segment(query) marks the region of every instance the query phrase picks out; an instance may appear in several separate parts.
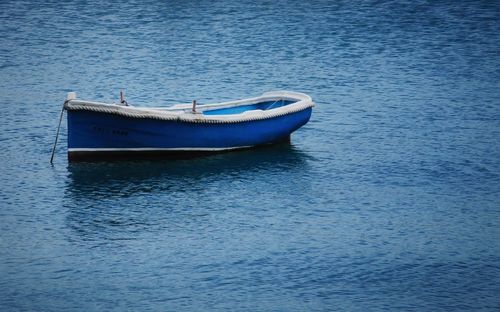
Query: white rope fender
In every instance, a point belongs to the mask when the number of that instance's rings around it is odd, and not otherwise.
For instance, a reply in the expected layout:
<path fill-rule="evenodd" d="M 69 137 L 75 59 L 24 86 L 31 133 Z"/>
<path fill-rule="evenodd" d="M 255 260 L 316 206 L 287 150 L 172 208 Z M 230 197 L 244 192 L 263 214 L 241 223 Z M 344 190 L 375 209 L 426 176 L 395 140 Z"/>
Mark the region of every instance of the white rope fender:
<path fill-rule="evenodd" d="M 199 105 L 201 114 L 192 114 L 191 108 L 186 108 L 182 105 L 161 110 L 153 108 L 142 108 L 136 107 L 77 100 L 70 100 L 65 102 L 64 108 L 69 111 L 79 111 L 77 110 L 105 113 L 113 114 L 126 117 L 135 118 L 198 123 L 221 124 L 228 123 L 235 123 L 262 120 L 279 117 L 301 111 L 314 106 L 311 98 L 305 94 L 286 91 L 267 92 L 260 97 L 237 101 L 214 104 Z M 239 114 L 217 115 L 202 115 L 203 110 L 217 109 L 222 108 L 254 104 L 268 99 L 272 96 L 271 100 L 275 100 L 279 95 L 282 99 L 289 100 L 298 100 L 297 102 L 273 109 L 269 110 L 250 110 Z"/>

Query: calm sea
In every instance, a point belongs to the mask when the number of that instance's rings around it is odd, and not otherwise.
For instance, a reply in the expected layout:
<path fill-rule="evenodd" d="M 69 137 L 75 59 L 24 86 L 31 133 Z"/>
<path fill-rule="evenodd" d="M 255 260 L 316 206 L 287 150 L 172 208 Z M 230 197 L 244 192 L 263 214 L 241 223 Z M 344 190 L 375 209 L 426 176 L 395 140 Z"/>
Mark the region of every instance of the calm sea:
<path fill-rule="evenodd" d="M 4 1 L 0 1 L 0 311 L 499 311 L 500 305 L 500 5 L 498 1 L 129 1 Z M 185 161 L 67 164 L 65 122 L 53 167 L 48 164 L 61 106 L 68 91 L 76 91 L 81 99 L 116 101 L 122 88 L 131 104 L 148 106 L 167 105 L 196 99 L 202 103 L 254 96 L 270 90 L 284 89 L 309 93 L 317 104 L 310 122 L 292 136 L 292 144 Z"/>

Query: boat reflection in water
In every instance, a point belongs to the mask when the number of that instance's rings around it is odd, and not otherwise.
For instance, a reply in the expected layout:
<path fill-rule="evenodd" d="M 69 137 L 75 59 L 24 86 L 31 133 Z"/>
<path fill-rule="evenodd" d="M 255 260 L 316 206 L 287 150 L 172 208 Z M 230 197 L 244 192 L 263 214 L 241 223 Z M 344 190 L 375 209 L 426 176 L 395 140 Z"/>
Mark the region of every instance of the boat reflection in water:
<path fill-rule="evenodd" d="M 274 181 L 282 179 L 293 179 L 298 181 L 296 190 L 285 191 L 300 191 L 306 186 L 301 184 L 302 178 L 308 174 L 308 155 L 296 149 L 291 144 L 282 144 L 189 160 L 166 161 L 78 163 L 69 165 L 69 176 L 65 197 L 69 210 L 67 216 L 68 226 L 76 232 L 80 239 L 94 239 L 101 237 L 112 240 L 135 239 L 140 234 L 170 227 L 178 229 L 184 227 L 196 227 L 200 230 L 211 223 L 206 220 L 211 213 L 228 209 L 233 206 L 237 209 L 251 205 L 253 200 L 265 191 L 273 190 L 280 191 L 280 185 L 274 185 Z"/>

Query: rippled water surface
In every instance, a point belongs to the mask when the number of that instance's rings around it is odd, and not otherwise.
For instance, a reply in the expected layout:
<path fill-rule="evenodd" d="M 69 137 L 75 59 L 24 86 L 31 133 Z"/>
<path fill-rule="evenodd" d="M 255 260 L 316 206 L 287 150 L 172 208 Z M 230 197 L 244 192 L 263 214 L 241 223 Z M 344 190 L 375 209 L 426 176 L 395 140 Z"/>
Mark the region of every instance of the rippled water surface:
<path fill-rule="evenodd" d="M 126 1 L 122 3 L 78 1 L 1 1 L 0 6 L 0 156 L 0 311 L 95 311 L 114 310 L 145 311 L 283 311 L 370 310 L 435 311 L 500 310 L 500 6 L 497 1 L 275 1 L 237 3 L 233 1 Z M 192 101 L 206 102 L 254 96 L 270 90 L 283 89 L 309 93 L 317 104 L 310 122 L 292 136 L 292 144 L 183 161 L 67 164 L 65 122 L 53 167 L 48 164 L 61 106 L 67 91 L 77 91 L 80 98 L 105 101 L 117 99 L 119 90 L 124 89 L 131 104 L 149 106 Z"/>

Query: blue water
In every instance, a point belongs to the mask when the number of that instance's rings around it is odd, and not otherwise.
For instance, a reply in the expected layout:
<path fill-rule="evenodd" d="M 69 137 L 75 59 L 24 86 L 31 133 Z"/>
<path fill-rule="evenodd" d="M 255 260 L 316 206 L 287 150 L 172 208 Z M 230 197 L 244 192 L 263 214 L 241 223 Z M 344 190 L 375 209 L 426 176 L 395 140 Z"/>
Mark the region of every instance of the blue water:
<path fill-rule="evenodd" d="M 224 1 L 132 1 L 116 2 L 60 1 L 0 1 L 0 303 L 0 311 L 387 311 L 499 311 L 500 303 L 500 7 L 499 1 L 262 1 L 240 3 Z M 118 101 L 119 90 L 124 88 L 129 104 L 150 106 L 192 102 L 206 103 L 260 95 L 266 91 L 282 89 L 306 92 L 317 104 L 310 122 L 292 136 L 292 144 L 186 161 L 84 164 L 67 164 L 65 122 L 53 167 L 48 164 L 61 106 L 68 91 L 76 91 L 81 99 Z"/>

